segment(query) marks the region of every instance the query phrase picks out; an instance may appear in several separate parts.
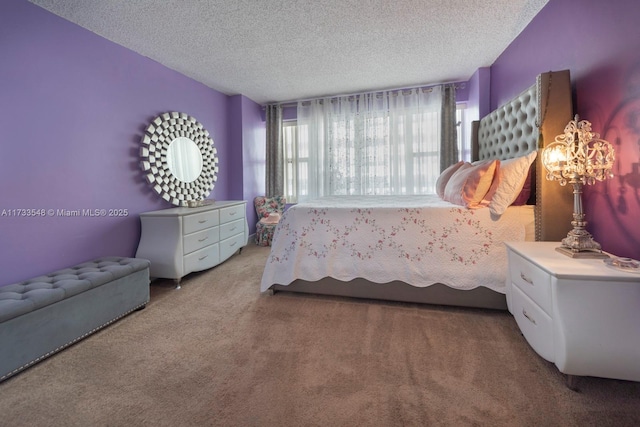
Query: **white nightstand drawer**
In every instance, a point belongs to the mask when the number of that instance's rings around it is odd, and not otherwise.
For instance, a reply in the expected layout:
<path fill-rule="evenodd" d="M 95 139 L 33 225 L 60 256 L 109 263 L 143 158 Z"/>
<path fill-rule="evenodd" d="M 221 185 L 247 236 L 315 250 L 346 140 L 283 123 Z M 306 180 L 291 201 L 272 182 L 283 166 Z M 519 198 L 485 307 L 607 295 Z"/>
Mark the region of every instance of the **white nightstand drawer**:
<path fill-rule="evenodd" d="M 215 243 L 219 242 L 219 227 L 212 227 L 207 229 L 194 233 L 184 236 L 183 240 L 184 248 L 184 254 L 188 254 L 195 251 Z"/>
<path fill-rule="evenodd" d="M 185 216 L 183 220 L 183 231 L 185 235 L 211 227 L 218 225 L 219 221 L 218 210 L 214 210 Z"/>
<path fill-rule="evenodd" d="M 242 233 L 228 239 L 222 240 L 220 242 L 220 258 L 225 259 L 229 257 L 236 251 L 246 245 L 246 239 L 244 233 Z"/>
<path fill-rule="evenodd" d="M 245 215 L 244 208 L 245 210 L 245 204 L 238 204 L 238 205 L 222 208 L 220 210 L 220 223 L 224 223 L 239 219 L 244 219 Z"/>
<path fill-rule="evenodd" d="M 523 334 L 529 343 L 540 356 L 556 364 L 561 372 L 571 375 L 585 375 L 635 381 L 640 381 L 640 309 L 640 275 L 611 268 L 600 259 L 568 257 L 556 250 L 560 242 L 505 242 L 509 254 L 510 272 L 509 286 L 510 296 L 510 310 Z M 542 301 L 551 302 L 553 308 L 546 313 L 541 307 Z M 548 280 L 542 277 L 546 275 L 551 285 L 549 290 L 537 285 Z"/>
<path fill-rule="evenodd" d="M 190 272 L 201 271 L 215 266 L 218 264 L 220 259 L 219 254 L 219 244 L 214 244 L 187 255 L 184 258 L 184 270 Z"/>
<path fill-rule="evenodd" d="M 244 222 L 241 218 L 232 222 L 224 223 L 220 226 L 220 240 L 226 239 L 240 233 L 244 233 Z"/>
<path fill-rule="evenodd" d="M 549 316 L 517 287 L 513 287 L 511 299 L 513 314 L 520 329 L 527 341 L 536 352 L 542 357 L 550 362 L 554 362 L 554 345 L 552 320 Z"/>
<path fill-rule="evenodd" d="M 549 315 L 551 315 L 552 306 L 551 305 L 551 276 L 545 271 L 516 253 L 509 251 L 509 263 L 510 275 L 513 285 L 518 288 L 528 296 Z"/>

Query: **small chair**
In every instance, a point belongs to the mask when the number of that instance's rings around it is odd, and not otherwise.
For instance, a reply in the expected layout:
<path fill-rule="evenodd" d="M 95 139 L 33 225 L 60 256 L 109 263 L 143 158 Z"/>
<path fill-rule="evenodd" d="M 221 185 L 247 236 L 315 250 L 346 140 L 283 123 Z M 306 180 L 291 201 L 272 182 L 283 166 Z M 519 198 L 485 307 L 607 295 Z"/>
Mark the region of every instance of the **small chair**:
<path fill-rule="evenodd" d="M 277 196 L 271 197 L 259 196 L 254 198 L 254 204 L 259 220 L 256 226 L 256 236 L 255 241 L 258 246 L 270 246 L 274 232 L 280 218 L 284 211 L 286 200 L 283 196 Z"/>

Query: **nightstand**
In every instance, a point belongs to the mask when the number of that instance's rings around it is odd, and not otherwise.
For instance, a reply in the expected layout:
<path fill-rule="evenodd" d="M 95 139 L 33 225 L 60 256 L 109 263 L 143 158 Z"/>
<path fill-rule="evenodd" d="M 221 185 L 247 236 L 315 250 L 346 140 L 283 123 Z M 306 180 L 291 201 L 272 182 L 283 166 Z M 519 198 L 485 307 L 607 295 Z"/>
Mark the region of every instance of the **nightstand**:
<path fill-rule="evenodd" d="M 509 273 L 507 281 L 507 304 L 523 335 L 534 350 L 543 358 L 555 364 L 561 372 L 568 375 L 568 387 L 575 388 L 575 376 L 589 376 L 640 381 L 640 274 L 621 271 L 607 266 L 602 259 L 580 259 L 570 258 L 556 251 L 557 242 L 508 242 L 507 246 Z"/>

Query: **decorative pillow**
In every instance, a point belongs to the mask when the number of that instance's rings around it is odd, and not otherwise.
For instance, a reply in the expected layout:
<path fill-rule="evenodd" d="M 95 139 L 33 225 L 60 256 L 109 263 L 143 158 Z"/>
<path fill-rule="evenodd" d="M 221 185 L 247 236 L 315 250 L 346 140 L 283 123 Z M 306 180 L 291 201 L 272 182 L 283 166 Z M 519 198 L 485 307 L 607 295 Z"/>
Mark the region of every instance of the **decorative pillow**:
<path fill-rule="evenodd" d="M 477 162 L 474 164 L 466 163 L 459 168 L 449 180 L 445 188 L 444 200 L 448 202 L 469 208 L 480 208 L 488 205 L 492 195 L 496 188 L 498 183 L 494 183 L 494 177 L 499 176 L 500 160 L 486 160 Z"/>
<path fill-rule="evenodd" d="M 460 160 L 459 162 L 450 166 L 443 171 L 438 178 L 436 182 L 436 192 L 440 198 L 444 198 L 444 193 L 447 182 L 449 181 L 451 177 L 465 162 Z"/>
<path fill-rule="evenodd" d="M 272 212 L 266 217 L 261 218 L 259 222 L 263 223 L 264 224 L 276 224 L 280 221 L 281 217 L 281 215 L 280 214 L 276 212 Z"/>
<path fill-rule="evenodd" d="M 530 168 L 537 155 L 536 151 L 521 157 L 505 160 L 501 162 L 499 173 L 500 175 L 500 183 L 488 207 L 493 215 L 502 215 L 508 207 L 512 205 L 520 195 L 529 174 Z M 521 196 L 525 197 L 524 204 L 530 195 L 530 184 L 528 193 Z"/>
<path fill-rule="evenodd" d="M 512 206 L 517 206 L 526 205 L 531 195 L 532 189 L 532 184 L 533 176 L 532 172 L 533 170 L 532 166 L 530 166 L 522 189 L 519 194 L 511 205 Z"/>

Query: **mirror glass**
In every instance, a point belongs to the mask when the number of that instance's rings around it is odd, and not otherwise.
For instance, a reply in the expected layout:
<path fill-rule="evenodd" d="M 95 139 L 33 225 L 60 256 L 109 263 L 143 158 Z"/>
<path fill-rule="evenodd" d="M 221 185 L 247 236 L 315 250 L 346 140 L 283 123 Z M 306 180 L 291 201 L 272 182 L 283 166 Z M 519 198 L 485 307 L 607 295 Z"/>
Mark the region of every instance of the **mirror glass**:
<path fill-rule="evenodd" d="M 191 139 L 184 137 L 178 137 L 169 144 L 167 151 L 167 164 L 169 169 L 178 180 L 185 182 L 193 182 L 199 177 L 202 171 L 203 161 L 202 155 L 199 148 Z"/>

